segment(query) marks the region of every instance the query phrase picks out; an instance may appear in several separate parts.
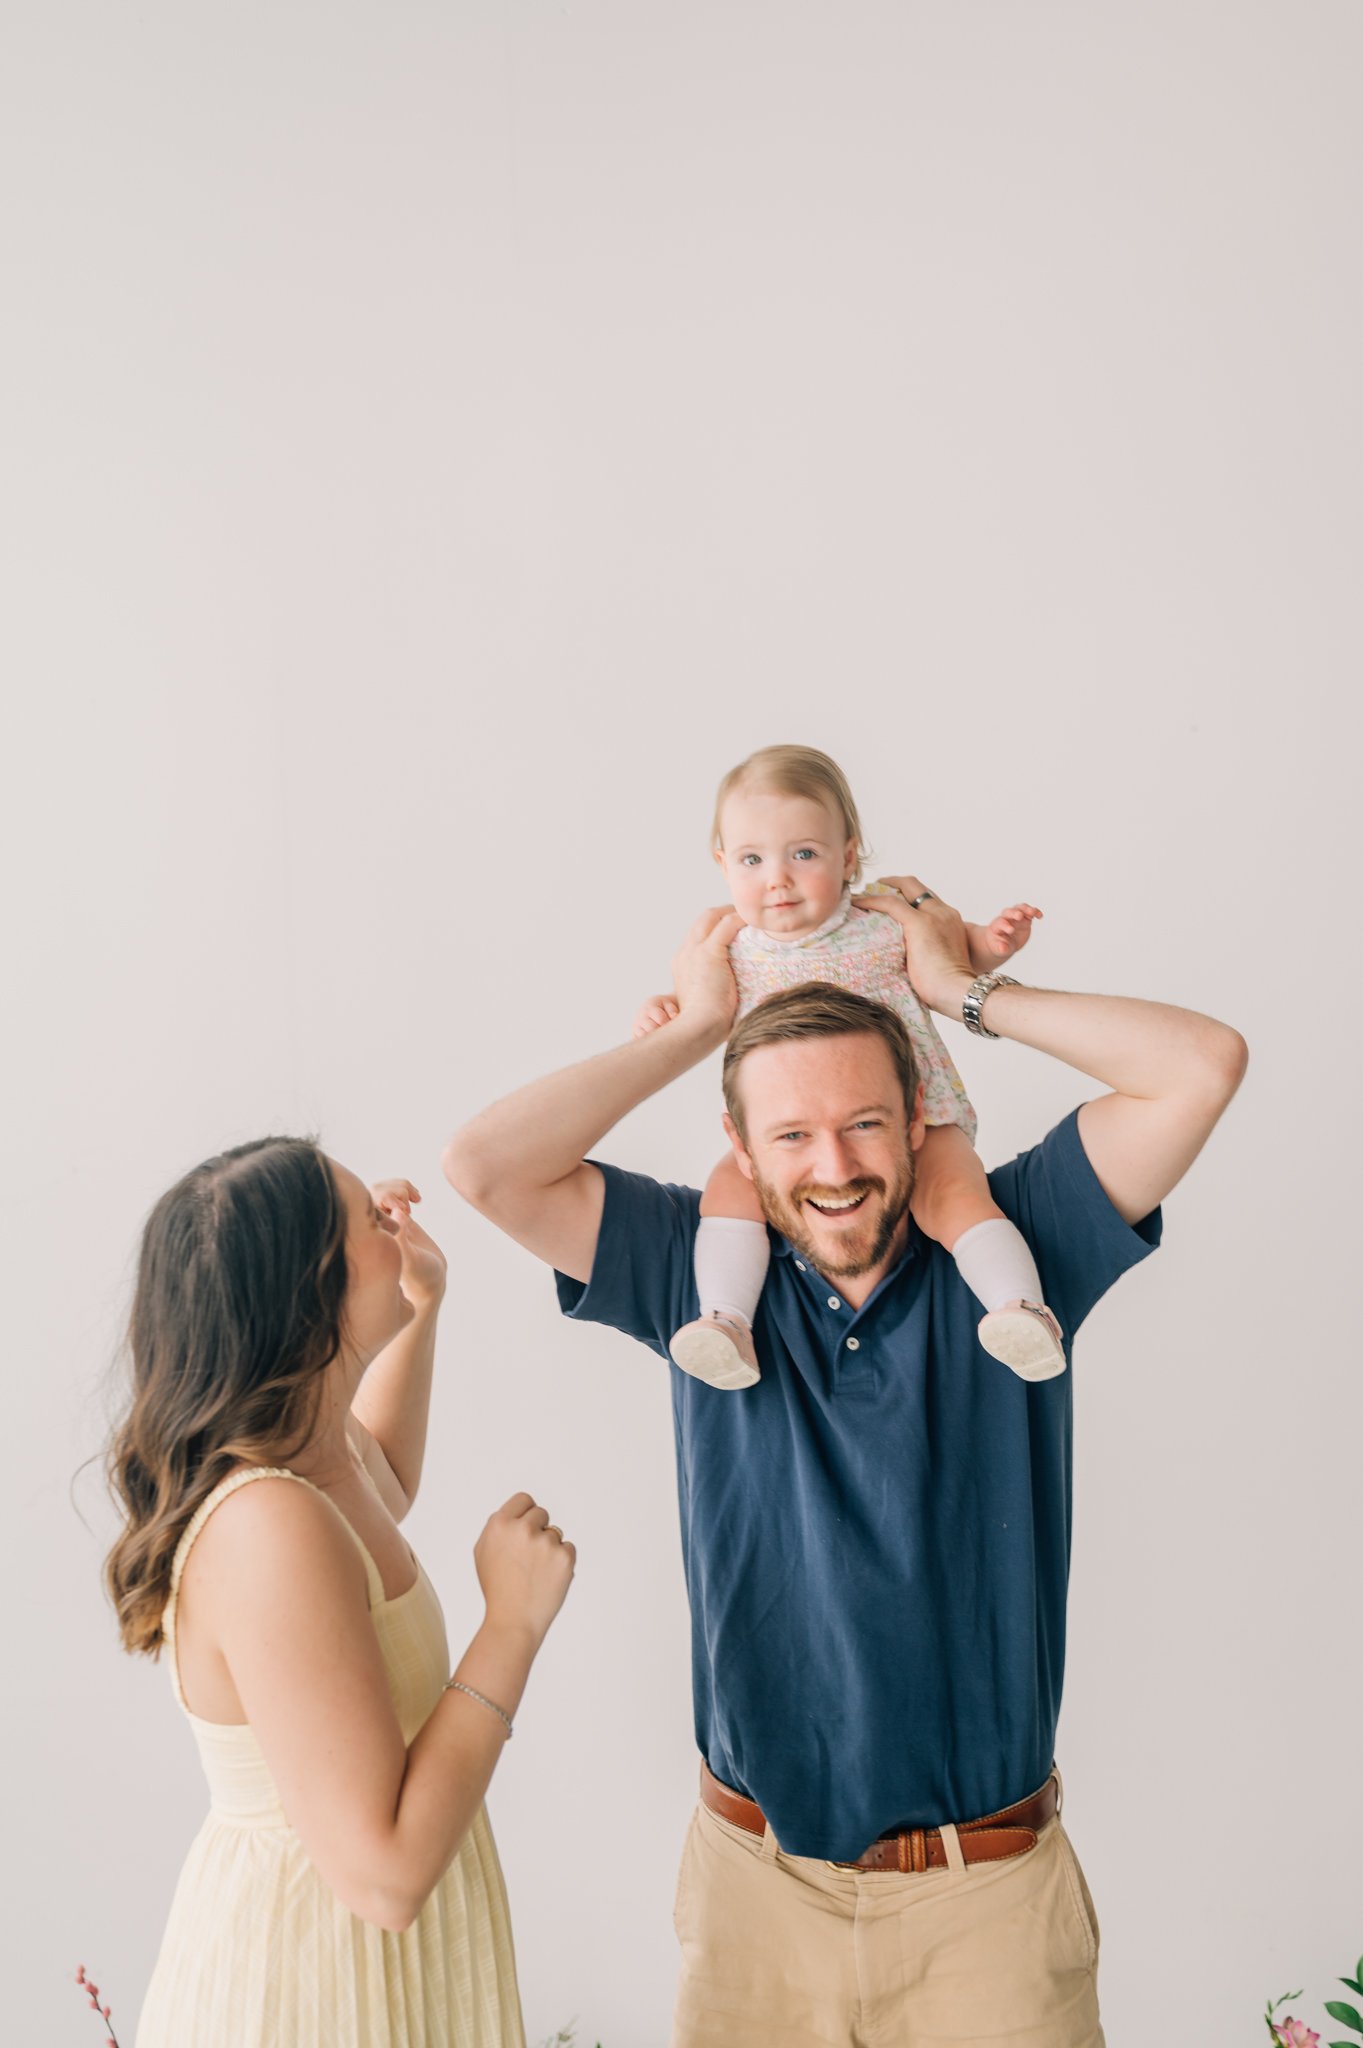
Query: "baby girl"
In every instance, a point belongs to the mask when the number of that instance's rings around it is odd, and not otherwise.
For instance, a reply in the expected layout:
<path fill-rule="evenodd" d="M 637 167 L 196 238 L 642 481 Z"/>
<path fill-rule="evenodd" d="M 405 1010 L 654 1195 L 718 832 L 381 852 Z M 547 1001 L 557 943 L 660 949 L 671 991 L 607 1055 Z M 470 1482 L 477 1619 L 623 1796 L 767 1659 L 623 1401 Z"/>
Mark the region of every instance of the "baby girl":
<path fill-rule="evenodd" d="M 900 1015 L 908 1029 L 923 1086 L 924 1141 L 920 1151 L 910 1210 L 919 1229 L 944 1245 L 986 1313 L 977 1329 L 982 1346 L 1026 1380 L 1045 1380 L 1066 1369 L 1059 1324 L 1044 1303 L 1035 1262 L 1025 1240 L 992 1200 L 983 1166 L 974 1150 L 975 1116 L 953 1062 L 907 977 L 903 933 L 896 920 L 852 901 L 865 850 L 858 812 L 843 773 L 827 755 L 803 746 L 774 746 L 759 750 L 728 773 L 719 788 L 713 827 L 714 852 L 745 925 L 729 950 L 742 1015 L 771 993 L 809 981 L 830 982 L 885 1003 Z M 761 1376 L 751 1330 L 770 1258 L 766 1222 L 752 1185 L 729 1154 L 713 1172 L 702 1197 L 694 1271 L 702 1314 L 671 1339 L 671 1355 L 680 1368 L 719 1389 L 747 1388 Z M 1018 903 L 985 927 L 966 926 L 972 966 L 980 976 L 994 971 L 1025 944 L 1039 909 Z M 635 1036 L 665 1026 L 678 1012 L 673 996 L 647 1001 L 635 1021 Z"/>

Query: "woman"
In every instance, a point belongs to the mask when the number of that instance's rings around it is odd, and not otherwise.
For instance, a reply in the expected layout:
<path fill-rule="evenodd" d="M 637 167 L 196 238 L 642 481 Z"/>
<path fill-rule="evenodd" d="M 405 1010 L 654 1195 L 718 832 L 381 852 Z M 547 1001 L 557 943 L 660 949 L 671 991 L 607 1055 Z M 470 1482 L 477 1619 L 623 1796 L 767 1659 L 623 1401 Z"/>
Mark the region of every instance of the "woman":
<path fill-rule="evenodd" d="M 401 1179 L 372 1190 L 305 1140 L 269 1138 L 205 1161 L 160 1199 L 145 1229 L 131 1325 L 133 1401 L 110 1449 L 111 1479 L 128 1523 L 106 1567 L 127 1649 L 169 1655 L 170 1674 L 201 1751 L 213 1803 L 183 1870 L 137 2034 L 138 2048 L 438 2048 L 521 2048 L 523 2036 L 504 1886 L 482 1801 L 536 1654 L 569 1589 L 576 1553 L 526 1493 L 491 1516 L 474 1551 L 487 1614 L 452 1677 L 436 1594 L 398 1531 L 420 1480 L 445 1258 L 411 1216 L 419 1192 Z"/>

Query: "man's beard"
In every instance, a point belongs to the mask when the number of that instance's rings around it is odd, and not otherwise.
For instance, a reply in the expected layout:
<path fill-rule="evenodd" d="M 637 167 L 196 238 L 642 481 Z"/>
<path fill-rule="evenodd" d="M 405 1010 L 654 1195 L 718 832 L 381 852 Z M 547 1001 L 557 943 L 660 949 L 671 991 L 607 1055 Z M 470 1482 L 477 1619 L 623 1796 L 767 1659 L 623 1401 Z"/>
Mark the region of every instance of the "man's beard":
<path fill-rule="evenodd" d="M 873 1176 L 861 1177 L 836 1190 L 813 1182 L 800 1185 L 788 1197 L 761 1177 L 754 1164 L 753 1183 L 768 1221 L 807 1261 L 828 1278 L 854 1279 L 874 1269 L 885 1257 L 909 1206 L 914 1180 L 913 1156 L 910 1152 L 892 1184 Z M 843 1230 L 840 1251 L 831 1243 L 819 1246 L 810 1233 L 803 1204 L 807 1200 L 830 1202 L 853 1200 L 862 1194 L 882 1197 L 874 1226 Z"/>

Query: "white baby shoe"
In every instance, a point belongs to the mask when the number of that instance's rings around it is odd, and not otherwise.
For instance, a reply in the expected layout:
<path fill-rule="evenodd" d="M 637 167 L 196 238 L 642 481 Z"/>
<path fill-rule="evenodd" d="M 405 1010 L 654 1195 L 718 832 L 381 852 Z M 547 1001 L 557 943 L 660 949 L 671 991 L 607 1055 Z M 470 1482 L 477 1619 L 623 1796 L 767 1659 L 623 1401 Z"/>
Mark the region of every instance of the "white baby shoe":
<path fill-rule="evenodd" d="M 742 1390 L 758 1382 L 760 1374 L 750 1327 L 737 1316 L 715 1313 L 704 1315 L 677 1331 L 669 1345 L 671 1358 L 686 1373 L 720 1390 Z"/>
<path fill-rule="evenodd" d="M 1027 1382 L 1041 1382 L 1062 1374 L 1066 1368 L 1061 1329 L 1052 1312 L 1044 1305 L 1019 1299 L 985 1315 L 978 1326 L 978 1338 L 984 1349 Z"/>

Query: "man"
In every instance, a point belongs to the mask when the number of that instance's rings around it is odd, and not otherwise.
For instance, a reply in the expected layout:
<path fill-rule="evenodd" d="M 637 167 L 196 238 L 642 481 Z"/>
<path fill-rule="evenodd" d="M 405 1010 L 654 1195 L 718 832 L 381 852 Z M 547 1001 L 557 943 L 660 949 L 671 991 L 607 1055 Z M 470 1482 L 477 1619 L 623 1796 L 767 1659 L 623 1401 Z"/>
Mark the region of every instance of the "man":
<path fill-rule="evenodd" d="M 1071 1498 L 1071 1374 L 1028 1386 L 984 1354 L 975 1339 L 977 1307 L 943 1248 L 919 1234 L 908 1215 L 922 1110 L 907 1033 L 886 1008 L 816 984 L 767 999 L 733 1029 L 732 912 L 710 911 L 697 923 L 674 963 L 678 1016 L 653 1034 L 528 1086 L 482 1114 L 446 1148 L 446 1173 L 468 1200 L 557 1271 L 565 1312 L 625 1329 L 665 1357 L 669 1333 L 696 1312 L 691 1262 L 699 1195 L 590 1162 L 586 1155 L 623 1115 L 725 1041 L 725 1128 L 776 1237 L 755 1334 L 763 1378 L 747 1392 L 722 1392 L 672 1370 L 683 1548 L 692 1615 L 694 1708 L 704 1770 L 677 1897 L 682 1959 L 673 2048 L 986 2042 L 1101 2048 L 1092 1903 L 1059 1819 L 1052 1747 L 1062 1685 Z M 1240 1082 L 1247 1053 L 1238 1033 L 1204 1016 L 1141 1001 L 1036 990 L 972 971 L 961 918 L 914 877 L 893 878 L 900 897 L 877 900 L 903 924 L 910 980 L 932 1010 L 1061 1059 L 1109 1089 L 991 1177 L 993 1197 L 1028 1240 L 1068 1341 L 1105 1289 L 1159 1241 L 1159 1203 L 1190 1165 Z"/>

